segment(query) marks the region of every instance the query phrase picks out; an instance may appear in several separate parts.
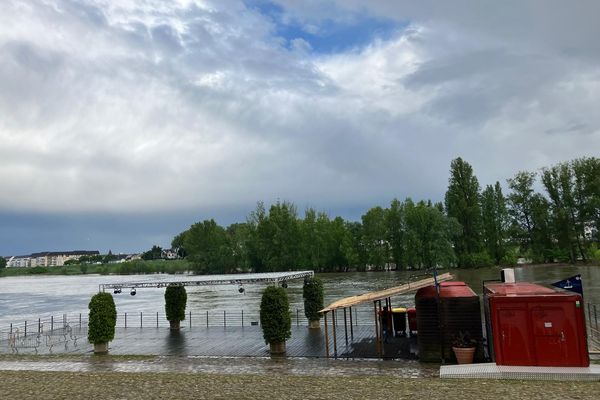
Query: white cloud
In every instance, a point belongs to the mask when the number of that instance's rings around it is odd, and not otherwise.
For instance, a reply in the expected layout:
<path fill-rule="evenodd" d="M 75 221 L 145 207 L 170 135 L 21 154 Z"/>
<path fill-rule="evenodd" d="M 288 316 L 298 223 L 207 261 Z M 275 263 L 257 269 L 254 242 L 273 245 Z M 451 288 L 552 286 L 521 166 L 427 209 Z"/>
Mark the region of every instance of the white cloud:
<path fill-rule="evenodd" d="M 478 7 L 436 10 L 422 6 L 400 7 L 394 2 L 342 2 L 319 8 L 320 1 L 302 10 L 283 4 L 287 16 L 315 30 L 335 11 L 339 21 L 355 21 L 357 11 L 411 23 L 388 40 L 379 39 L 362 48 L 329 55 L 314 56 L 306 39 L 290 38 L 291 50 L 277 34 L 273 20 L 237 1 L 22 1 L 10 0 L 0 15 L 0 89 L 0 209 L 56 211 L 173 210 L 198 207 L 205 209 L 247 204 L 249 210 L 256 200 L 281 198 L 323 207 L 386 203 L 394 196 L 440 199 L 445 189 L 450 159 L 460 155 L 473 163 L 482 184 L 504 179 L 519 169 L 532 169 L 583 155 L 591 155 L 600 147 L 599 118 L 595 110 L 600 99 L 597 29 L 587 12 L 566 10 L 562 25 L 556 25 L 558 12 L 531 7 L 528 13 L 495 3 L 493 11 Z"/>

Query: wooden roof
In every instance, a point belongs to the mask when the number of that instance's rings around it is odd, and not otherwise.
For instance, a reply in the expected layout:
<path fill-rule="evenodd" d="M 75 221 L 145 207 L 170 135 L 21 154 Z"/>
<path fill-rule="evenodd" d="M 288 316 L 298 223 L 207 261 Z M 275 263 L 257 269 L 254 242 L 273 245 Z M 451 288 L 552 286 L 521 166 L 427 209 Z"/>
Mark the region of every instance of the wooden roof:
<path fill-rule="evenodd" d="M 433 277 L 414 282 L 410 282 L 403 285 L 379 291 L 371 292 L 366 293 L 341 299 L 329 305 L 320 311 L 324 313 L 338 309 L 351 307 L 365 303 L 379 300 L 417 290 L 424 287 L 433 285 L 435 282 Z M 452 280 L 453 276 L 448 272 L 437 277 L 437 283 Z"/>

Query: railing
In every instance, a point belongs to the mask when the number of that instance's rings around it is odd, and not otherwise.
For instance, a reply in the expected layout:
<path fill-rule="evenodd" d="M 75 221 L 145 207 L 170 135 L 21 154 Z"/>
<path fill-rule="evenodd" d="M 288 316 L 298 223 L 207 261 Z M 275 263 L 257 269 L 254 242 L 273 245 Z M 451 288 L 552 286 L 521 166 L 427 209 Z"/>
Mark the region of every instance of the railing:
<path fill-rule="evenodd" d="M 17 333 L 22 337 L 34 336 L 42 333 L 57 332 L 68 327 L 79 330 L 87 329 L 87 314 L 64 314 L 56 316 L 45 316 L 44 318 L 30 319 L 0 327 L 0 344 L 8 340 L 10 335 Z M 240 310 L 209 310 L 203 311 L 186 312 L 185 320 L 180 322 L 182 327 L 219 327 L 236 326 L 240 327 L 253 326 L 260 326 L 260 317 L 257 311 L 251 312 Z M 116 328 L 153 328 L 168 327 L 169 323 L 164 313 L 143 311 L 141 312 L 131 312 L 117 313 Z M 373 324 L 373 311 L 368 309 L 352 309 L 352 317 L 349 310 L 346 314 L 346 324 L 359 325 Z M 290 311 L 293 326 L 305 326 L 309 324 L 302 309 L 295 309 Z M 344 315 L 343 311 L 337 311 L 336 326 L 344 326 Z M 330 319 L 329 324 L 334 323 Z"/>
<path fill-rule="evenodd" d="M 590 303 L 586 303 L 586 316 L 588 332 L 588 348 L 592 351 L 600 351 L 600 330 L 599 317 L 598 313 L 600 310 L 600 305 Z"/>

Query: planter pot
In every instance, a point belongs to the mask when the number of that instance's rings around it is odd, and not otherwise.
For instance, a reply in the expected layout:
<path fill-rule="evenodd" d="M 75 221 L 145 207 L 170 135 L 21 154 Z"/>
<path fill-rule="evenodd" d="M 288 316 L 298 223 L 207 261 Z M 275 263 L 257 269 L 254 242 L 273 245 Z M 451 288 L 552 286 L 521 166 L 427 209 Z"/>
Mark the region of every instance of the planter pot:
<path fill-rule="evenodd" d="M 473 347 L 467 348 L 452 347 L 454 352 L 455 353 L 458 364 L 469 364 L 473 363 L 474 354 L 477 348 Z"/>
<path fill-rule="evenodd" d="M 276 355 L 285 354 L 286 350 L 286 343 L 284 342 L 272 342 L 274 343 L 270 343 L 270 353 L 274 355 Z"/>
<path fill-rule="evenodd" d="M 179 331 L 180 329 L 180 321 L 169 321 L 170 325 L 170 330 L 173 331 Z"/>
<path fill-rule="evenodd" d="M 106 342 L 102 342 L 104 343 L 94 343 L 94 354 L 107 354 L 108 352 L 108 343 Z"/>
<path fill-rule="evenodd" d="M 309 329 L 320 329 L 320 320 L 312 320 L 310 321 L 309 322 Z"/>

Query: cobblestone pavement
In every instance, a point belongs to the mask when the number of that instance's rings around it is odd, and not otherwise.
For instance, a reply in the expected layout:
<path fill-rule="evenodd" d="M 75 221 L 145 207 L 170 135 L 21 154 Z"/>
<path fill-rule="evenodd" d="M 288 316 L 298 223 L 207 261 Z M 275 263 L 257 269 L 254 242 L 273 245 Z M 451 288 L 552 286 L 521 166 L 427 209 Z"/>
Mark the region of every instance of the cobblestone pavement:
<path fill-rule="evenodd" d="M 472 400 L 486 398 L 507 398 L 512 400 L 593 399 L 598 399 L 598 384 L 591 382 L 579 383 L 523 381 L 446 380 L 431 378 L 405 379 L 389 376 L 305 376 L 272 374 L 262 375 L 234 375 L 218 374 L 164 373 L 72 372 L 3 371 L 0 381 L 0 399 L 115 399 L 250 399 L 370 399 L 457 399 Z"/>

